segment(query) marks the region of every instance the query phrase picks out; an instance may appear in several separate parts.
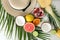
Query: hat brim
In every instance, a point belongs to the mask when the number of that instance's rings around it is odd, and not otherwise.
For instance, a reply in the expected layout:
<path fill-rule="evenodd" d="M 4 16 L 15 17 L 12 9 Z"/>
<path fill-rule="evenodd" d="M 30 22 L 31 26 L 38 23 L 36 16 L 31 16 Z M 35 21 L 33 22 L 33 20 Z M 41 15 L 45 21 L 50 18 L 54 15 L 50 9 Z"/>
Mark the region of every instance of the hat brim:
<path fill-rule="evenodd" d="M 13 9 L 10 5 L 8 1 L 9 0 L 1 0 L 2 2 L 2 4 L 4 8 L 10 15 L 14 16 L 14 17 L 22 15 L 21 16 L 27 15 L 26 14 L 31 12 L 34 8 L 36 4 L 36 0 L 31 0 L 31 4 L 30 5 L 25 11 L 24 13 L 21 9 L 20 11 L 18 10 Z"/>

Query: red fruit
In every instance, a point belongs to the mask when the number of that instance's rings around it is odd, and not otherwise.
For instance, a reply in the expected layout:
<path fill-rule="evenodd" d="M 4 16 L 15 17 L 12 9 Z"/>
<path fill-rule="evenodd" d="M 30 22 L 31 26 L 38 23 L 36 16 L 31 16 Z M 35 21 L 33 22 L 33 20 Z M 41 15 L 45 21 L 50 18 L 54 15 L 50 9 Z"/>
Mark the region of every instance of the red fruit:
<path fill-rule="evenodd" d="M 24 29 L 26 32 L 30 32 L 30 33 L 34 31 L 35 29 L 35 25 L 32 23 L 27 23 L 24 25 Z"/>
<path fill-rule="evenodd" d="M 40 8 L 35 8 L 33 13 L 38 13 L 39 9 Z"/>
<path fill-rule="evenodd" d="M 42 8 L 35 8 L 33 11 L 34 16 L 38 18 L 42 18 L 44 16 L 44 12 L 43 12 Z"/>

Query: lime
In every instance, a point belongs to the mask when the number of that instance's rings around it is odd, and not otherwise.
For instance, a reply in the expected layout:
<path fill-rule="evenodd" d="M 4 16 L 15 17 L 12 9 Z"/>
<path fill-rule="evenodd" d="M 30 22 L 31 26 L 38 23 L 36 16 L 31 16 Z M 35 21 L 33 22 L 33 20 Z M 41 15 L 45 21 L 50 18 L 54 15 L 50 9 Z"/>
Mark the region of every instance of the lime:
<path fill-rule="evenodd" d="M 55 30 L 51 30 L 51 34 L 56 34 L 56 31 Z"/>
<path fill-rule="evenodd" d="M 34 31 L 33 34 L 33 36 L 37 37 L 38 36 L 38 32 L 36 31 Z"/>

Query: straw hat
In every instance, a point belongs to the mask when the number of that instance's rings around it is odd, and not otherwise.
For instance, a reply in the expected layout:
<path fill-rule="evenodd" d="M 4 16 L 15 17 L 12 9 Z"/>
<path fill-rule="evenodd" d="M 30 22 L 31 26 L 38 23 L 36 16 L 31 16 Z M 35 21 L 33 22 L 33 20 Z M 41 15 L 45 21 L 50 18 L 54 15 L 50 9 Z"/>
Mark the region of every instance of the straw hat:
<path fill-rule="evenodd" d="M 11 15 L 15 17 L 18 16 L 22 16 L 26 15 L 26 14 L 31 12 L 34 8 L 36 4 L 36 0 L 31 0 L 31 4 L 29 6 L 25 11 L 19 10 L 15 10 L 17 9 L 12 8 L 8 0 L 1 0 L 2 2 L 2 4 L 5 10 Z M 23 2 L 24 2 L 24 1 L 23 0 Z"/>

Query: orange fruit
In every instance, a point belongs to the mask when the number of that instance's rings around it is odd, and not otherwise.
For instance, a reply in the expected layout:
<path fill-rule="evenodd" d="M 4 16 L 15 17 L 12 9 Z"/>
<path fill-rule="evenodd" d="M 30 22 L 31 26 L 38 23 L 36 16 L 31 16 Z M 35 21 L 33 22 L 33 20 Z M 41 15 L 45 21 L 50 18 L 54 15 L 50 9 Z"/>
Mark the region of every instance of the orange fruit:
<path fill-rule="evenodd" d="M 37 19 L 37 18 L 33 20 L 33 24 L 36 25 L 38 25 L 40 23 L 40 19 Z"/>

